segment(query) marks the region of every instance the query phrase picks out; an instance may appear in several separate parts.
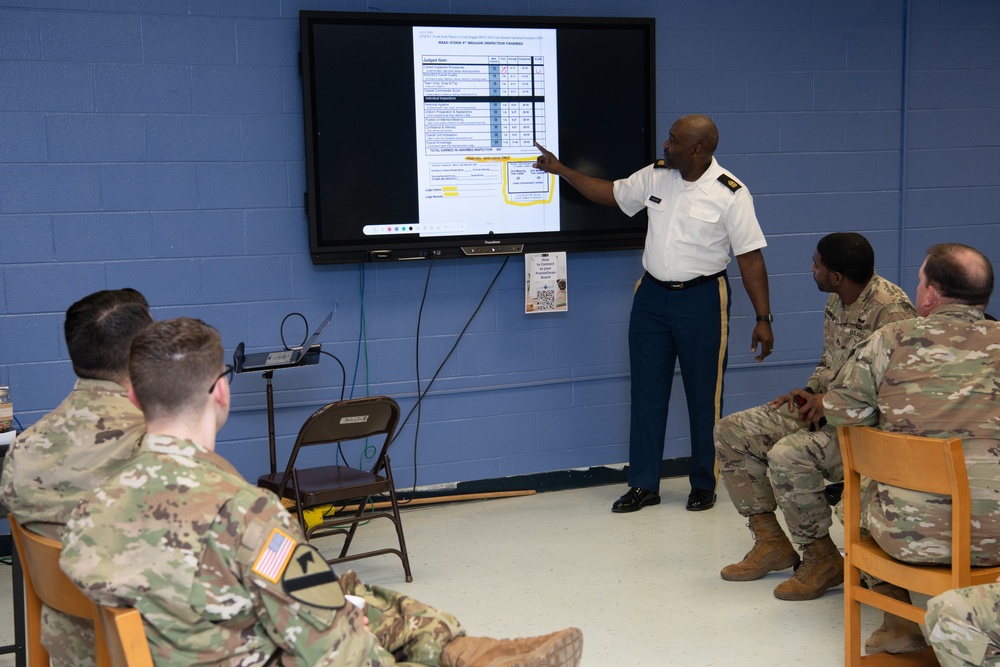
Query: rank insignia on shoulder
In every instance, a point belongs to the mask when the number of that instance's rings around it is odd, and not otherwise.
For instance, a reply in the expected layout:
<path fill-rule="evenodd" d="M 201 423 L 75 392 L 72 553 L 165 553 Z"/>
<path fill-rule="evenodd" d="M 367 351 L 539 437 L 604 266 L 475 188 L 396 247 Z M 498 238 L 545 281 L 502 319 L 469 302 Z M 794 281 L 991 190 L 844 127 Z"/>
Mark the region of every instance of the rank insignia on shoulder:
<path fill-rule="evenodd" d="M 316 547 L 303 543 L 297 545 L 282 578 L 282 585 L 286 593 L 295 600 L 316 607 L 328 609 L 340 609 L 346 602 L 342 588 L 336 575 Z"/>
<path fill-rule="evenodd" d="M 717 178 L 722 183 L 734 193 L 738 191 L 742 186 L 730 176 L 724 173 Z"/>
<path fill-rule="evenodd" d="M 655 168 L 668 168 L 665 159 L 657 159 L 653 166 Z"/>

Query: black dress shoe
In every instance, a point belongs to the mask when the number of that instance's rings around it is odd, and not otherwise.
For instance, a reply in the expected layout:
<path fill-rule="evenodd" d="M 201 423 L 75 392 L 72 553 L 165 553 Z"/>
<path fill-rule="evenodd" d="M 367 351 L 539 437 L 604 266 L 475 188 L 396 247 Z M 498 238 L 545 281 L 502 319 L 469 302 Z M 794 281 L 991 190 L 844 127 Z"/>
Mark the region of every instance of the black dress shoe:
<path fill-rule="evenodd" d="M 655 505 L 660 503 L 660 496 L 654 492 L 645 490 L 637 487 L 633 487 L 628 492 L 613 503 L 612 511 L 617 513 L 634 512 L 648 505 Z"/>
<path fill-rule="evenodd" d="M 686 510 L 693 511 L 702 511 L 710 509 L 715 506 L 716 495 L 713 491 L 702 489 L 693 489 L 689 495 L 686 506 Z"/>

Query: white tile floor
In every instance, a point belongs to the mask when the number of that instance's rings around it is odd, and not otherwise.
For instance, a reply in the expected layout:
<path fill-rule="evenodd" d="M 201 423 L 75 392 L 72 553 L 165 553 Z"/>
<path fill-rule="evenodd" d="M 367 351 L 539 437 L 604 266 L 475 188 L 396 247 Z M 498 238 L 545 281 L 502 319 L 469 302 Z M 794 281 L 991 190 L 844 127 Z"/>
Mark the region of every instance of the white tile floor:
<path fill-rule="evenodd" d="M 403 515 L 414 580 L 405 584 L 399 560 L 391 555 L 352 563 L 364 581 L 392 587 L 457 615 L 471 635 L 525 636 L 574 625 L 582 628 L 585 640 L 582 667 L 680 667 L 833 666 L 843 664 L 842 594 L 839 588 L 812 602 L 782 602 L 773 597 L 772 590 L 787 574 L 773 574 L 755 582 L 724 582 L 717 573 L 722 566 L 741 558 L 751 545 L 750 533 L 721 490 L 715 509 L 697 514 L 682 509 L 688 490 L 686 478 L 663 480 L 663 503 L 631 514 L 611 514 L 610 503 L 625 490 L 623 486 L 603 486 L 522 497 L 409 508 Z M 11 642 L 9 567 L 0 571 L 0 645 Z M 369 538 L 393 540 L 390 523 L 382 521 L 367 527 Z M 880 621 L 872 612 L 867 617 L 863 637 Z M 0 667 L 14 666 L 13 656 L 0 656 Z M 835 522 L 834 541 L 842 545 L 842 532 Z"/>

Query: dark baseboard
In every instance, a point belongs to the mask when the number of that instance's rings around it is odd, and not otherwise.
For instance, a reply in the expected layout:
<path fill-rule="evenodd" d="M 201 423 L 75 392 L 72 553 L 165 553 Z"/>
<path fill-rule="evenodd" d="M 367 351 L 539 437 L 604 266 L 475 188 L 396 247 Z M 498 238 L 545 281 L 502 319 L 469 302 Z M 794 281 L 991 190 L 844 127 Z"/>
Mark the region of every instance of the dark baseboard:
<path fill-rule="evenodd" d="M 449 496 L 531 490 L 538 492 L 556 491 L 620 483 L 627 484 L 628 470 L 627 465 L 622 469 L 599 466 L 583 470 L 564 470 L 479 480 L 460 482 L 452 488 L 410 491 L 405 489 L 397 489 L 399 499 L 440 497 L 445 499 Z M 690 469 L 690 457 L 661 461 L 661 477 L 671 477 L 688 476 Z"/>

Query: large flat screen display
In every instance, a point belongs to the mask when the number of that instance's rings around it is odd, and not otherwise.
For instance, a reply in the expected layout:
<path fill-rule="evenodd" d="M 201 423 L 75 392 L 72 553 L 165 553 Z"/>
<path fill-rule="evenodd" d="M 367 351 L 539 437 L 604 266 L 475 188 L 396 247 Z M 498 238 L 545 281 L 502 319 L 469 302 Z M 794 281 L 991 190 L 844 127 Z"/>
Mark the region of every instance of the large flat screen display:
<path fill-rule="evenodd" d="M 558 178 L 533 168 L 539 142 L 567 164 L 596 177 L 621 178 L 652 162 L 656 150 L 654 96 L 654 19 L 614 18 L 462 16 L 302 11 L 300 15 L 310 250 L 313 263 L 401 260 L 563 250 L 599 250 L 641 247 L 647 226 L 644 212 L 629 219 L 615 207 L 593 205 Z"/>

